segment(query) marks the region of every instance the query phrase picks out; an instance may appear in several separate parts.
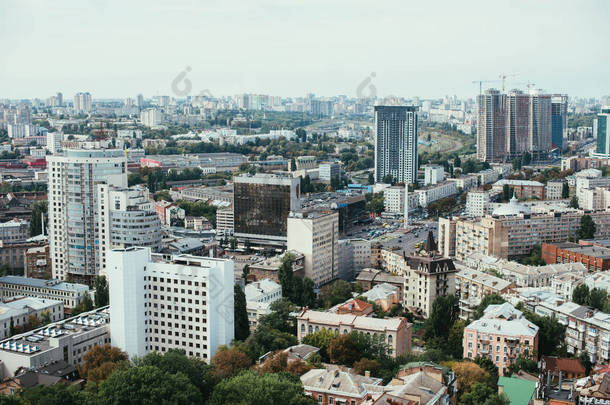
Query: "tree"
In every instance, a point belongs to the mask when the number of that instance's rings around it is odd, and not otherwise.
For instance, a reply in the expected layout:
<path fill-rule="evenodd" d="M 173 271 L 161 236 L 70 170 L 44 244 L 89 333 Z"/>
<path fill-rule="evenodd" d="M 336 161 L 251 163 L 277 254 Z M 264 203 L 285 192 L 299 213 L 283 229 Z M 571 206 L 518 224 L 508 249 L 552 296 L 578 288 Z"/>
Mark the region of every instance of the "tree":
<path fill-rule="evenodd" d="M 337 280 L 331 284 L 323 287 L 322 288 L 319 294 L 319 299 L 322 304 L 327 308 L 329 308 L 340 303 L 344 302 L 352 297 L 352 289 L 351 284 L 344 280 Z"/>
<path fill-rule="evenodd" d="M 386 174 L 382 179 L 382 183 L 387 184 L 395 185 L 394 184 L 394 177 L 390 174 Z"/>
<path fill-rule="evenodd" d="M 213 367 L 207 364 L 201 359 L 194 357 L 186 357 L 184 350 L 170 349 L 163 354 L 156 352 L 152 352 L 141 358 L 134 360 L 134 364 L 138 367 L 147 366 L 153 366 L 164 372 L 171 374 L 181 373 L 185 375 L 195 387 L 196 386 L 206 401 L 211 394 L 215 383 L 213 376 Z"/>
<path fill-rule="evenodd" d="M 247 263 L 243 268 L 242 271 L 242 279 L 245 281 L 247 281 L 247 278 L 250 273 L 250 267 Z"/>
<path fill-rule="evenodd" d="M 427 338 L 441 338 L 446 339 L 453 324 L 456 320 L 458 316 L 457 298 L 453 295 L 446 296 L 439 296 L 434 300 L 429 318 L 425 321 L 425 334 Z"/>
<path fill-rule="evenodd" d="M 571 200 L 569 206 L 572 208 L 578 209 L 579 208 L 579 204 L 578 199 L 576 195 L 574 195 Z"/>
<path fill-rule="evenodd" d="M 608 297 L 606 289 L 597 288 L 593 288 L 589 293 L 587 300 L 587 305 L 594 308 L 599 310 L 603 310 L 606 303 Z"/>
<path fill-rule="evenodd" d="M 259 325 L 264 325 L 272 329 L 275 329 L 282 332 L 296 335 L 296 319 L 290 314 L 297 310 L 297 307 L 287 299 L 283 298 L 272 303 L 270 307 L 271 313 L 260 318 Z"/>
<path fill-rule="evenodd" d="M 379 368 L 379 362 L 375 360 L 370 360 L 366 358 L 361 358 L 360 360 L 355 362 L 353 366 L 353 371 L 357 374 L 364 375 L 366 371 L 370 371 L 371 375 L 376 375 Z"/>
<path fill-rule="evenodd" d="M 526 153 L 523 153 L 521 161 L 522 161 L 522 166 L 525 166 L 530 164 L 531 162 L 531 154 L 528 152 L 524 152 Z"/>
<path fill-rule="evenodd" d="M 63 405 L 80 405 L 88 403 L 86 394 L 76 385 L 57 384 L 49 386 L 38 385 L 26 388 L 17 394 L 8 396 L 0 395 L 0 404 L 4 405 L 17 404 L 25 405 L 26 404 Z M 14 402 L 10 401 L 9 398 L 13 400 Z"/>
<path fill-rule="evenodd" d="M 41 313 L 41 321 L 43 325 L 45 325 L 52 322 L 52 316 L 50 310 L 46 310 L 42 312 Z"/>
<path fill-rule="evenodd" d="M 580 285 L 579 285 L 573 289 L 572 300 L 575 303 L 581 305 L 586 305 L 589 295 L 589 289 L 587 285 L 586 284 L 582 284 Z"/>
<path fill-rule="evenodd" d="M 266 353 L 277 350 L 284 349 L 297 344 L 296 336 L 292 333 L 283 332 L 272 328 L 266 323 L 259 323 L 259 324 L 255 331 L 247 338 L 245 342 L 235 341 L 235 347 L 247 354 L 250 360 L 254 362 L 261 356 Z"/>
<path fill-rule="evenodd" d="M 246 353 L 236 348 L 228 348 L 221 346 L 211 360 L 214 367 L 214 375 L 219 379 L 229 378 L 237 374 L 242 370 L 250 367 L 251 362 Z"/>
<path fill-rule="evenodd" d="M 232 378 L 221 381 L 216 387 L 210 401 L 210 405 L 240 404 L 259 405 L 277 404 L 294 405 L 315 405 L 314 400 L 304 394 L 303 387 L 298 378 L 286 373 L 268 373 L 258 374 L 251 370 L 242 373 Z"/>
<path fill-rule="evenodd" d="M 98 383 L 107 379 L 112 373 L 118 369 L 124 369 L 128 367 L 128 355 L 116 347 L 107 344 L 95 346 L 85 353 L 82 366 L 79 369 L 79 374 L 88 381 L 92 381 Z"/>
<path fill-rule="evenodd" d="M 497 385 L 499 374 L 498 368 L 489 357 L 485 357 L 477 356 L 474 360 L 474 362 L 487 372 L 489 376 L 487 380 L 487 384 L 495 391 L 497 391 Z"/>
<path fill-rule="evenodd" d="M 32 211 L 30 222 L 30 236 L 35 236 L 40 235 L 43 231 L 42 227 L 43 223 L 42 218 L 44 217 L 46 221 L 48 206 L 48 202 L 45 200 L 35 202 L 31 205 Z"/>
<path fill-rule="evenodd" d="M 282 292 L 283 296 L 289 299 L 294 298 L 292 293 L 293 291 L 293 265 L 296 258 L 292 253 L 285 253 L 281 260 L 281 264 L 278 270 L 278 279 L 282 288 Z"/>
<path fill-rule="evenodd" d="M 97 308 L 105 306 L 109 304 L 109 293 L 107 280 L 105 275 L 101 275 L 96 277 L 94 284 L 95 290 L 94 299 L 95 297 L 95 307 Z"/>
<path fill-rule="evenodd" d="M 593 368 L 593 363 L 592 363 L 589 355 L 586 350 L 582 352 L 578 358 L 585 369 L 585 372 L 587 376 L 589 375 Z"/>
<path fill-rule="evenodd" d="M 459 405 L 508 405 L 511 403 L 504 394 L 500 394 L 484 383 L 479 382 L 474 384 L 473 384 L 470 391 L 463 394 L 460 398 Z"/>
<path fill-rule="evenodd" d="M 293 172 L 297 170 L 296 166 L 296 162 L 294 156 L 292 159 L 291 157 L 290 164 L 290 171 Z"/>
<path fill-rule="evenodd" d="M 306 335 L 302 340 L 303 343 L 319 348 L 319 354 L 325 361 L 329 361 L 328 352 L 331 343 L 338 335 L 338 334 L 330 330 L 323 328 L 316 332 Z"/>
<path fill-rule="evenodd" d="M 502 296 L 496 293 L 488 294 L 483 297 L 476 310 L 473 316 L 475 320 L 480 319 L 483 315 L 485 310 L 489 305 L 496 304 L 501 304 L 506 302 Z"/>
<path fill-rule="evenodd" d="M 565 199 L 569 198 L 569 184 L 566 182 L 564 182 L 562 186 L 562 198 Z"/>
<path fill-rule="evenodd" d="M 203 398 L 199 391 L 182 372 L 170 373 L 153 366 L 142 366 L 114 372 L 107 380 L 100 384 L 96 403 L 101 405 L 130 404 L 202 404 Z"/>
<path fill-rule="evenodd" d="M 369 172 L 368 175 L 368 183 L 369 185 L 373 185 L 375 184 L 375 180 L 374 176 L 372 172 Z"/>
<path fill-rule="evenodd" d="M 507 202 L 508 201 L 511 199 L 512 195 L 511 188 L 508 184 L 504 184 L 503 186 L 502 193 L 502 200 Z"/>
<path fill-rule="evenodd" d="M 328 350 L 328 352 L 331 363 L 351 366 L 356 361 L 362 358 L 362 355 L 348 334 L 341 334 L 331 341 Z"/>
<path fill-rule="evenodd" d="M 34 329 L 40 326 L 41 322 L 39 318 L 35 315 L 37 314 L 32 314 L 28 316 L 27 329 L 32 330 L 30 329 Z"/>
<path fill-rule="evenodd" d="M 90 311 L 94 309 L 94 305 L 92 300 L 88 292 L 86 292 L 81 295 L 81 299 L 80 303 L 75 306 L 72 311 L 72 315 L 76 315 L 81 313 Z"/>
<path fill-rule="evenodd" d="M 580 222 L 580 226 L 576 232 L 576 238 L 579 240 L 588 239 L 592 239 L 595 237 L 596 229 L 596 225 L 591 216 L 587 214 L 582 216 Z"/>
<path fill-rule="evenodd" d="M 459 156 L 456 156 L 454 159 L 454 164 L 453 162 L 454 167 L 461 167 L 461 160 Z"/>
<path fill-rule="evenodd" d="M 484 383 L 490 375 L 485 370 L 475 363 L 470 361 L 462 361 L 460 362 L 449 362 L 444 364 L 449 367 L 450 367 L 457 377 L 458 385 L 458 390 L 464 393 L 469 392 L 475 383 Z"/>
<path fill-rule="evenodd" d="M 538 374 L 538 366 L 536 361 L 530 358 L 526 357 L 519 356 L 513 364 L 508 367 L 510 373 L 516 373 L 522 370 L 532 374 Z"/>
<path fill-rule="evenodd" d="M 302 289 L 301 302 L 301 306 L 312 307 L 315 305 L 316 297 L 314 290 L 315 285 L 312 279 L 306 277 L 302 279 L 303 286 Z"/>
<path fill-rule="evenodd" d="M 560 348 L 561 348 L 565 338 L 565 326 L 560 323 L 557 319 L 538 315 L 530 311 L 524 311 L 524 317 L 539 327 L 538 357 L 543 356 L 560 354 Z"/>
<path fill-rule="evenodd" d="M 463 347 L 462 343 L 464 330 L 466 323 L 458 318 L 453 324 L 449 332 L 447 342 L 445 346 L 445 349 L 448 354 L 455 358 L 461 358 L 463 355 Z"/>
<path fill-rule="evenodd" d="M 248 316 L 246 305 L 246 299 L 245 294 L 241 287 L 237 284 L 234 285 L 234 321 L 235 339 L 244 341 L 250 334 Z"/>

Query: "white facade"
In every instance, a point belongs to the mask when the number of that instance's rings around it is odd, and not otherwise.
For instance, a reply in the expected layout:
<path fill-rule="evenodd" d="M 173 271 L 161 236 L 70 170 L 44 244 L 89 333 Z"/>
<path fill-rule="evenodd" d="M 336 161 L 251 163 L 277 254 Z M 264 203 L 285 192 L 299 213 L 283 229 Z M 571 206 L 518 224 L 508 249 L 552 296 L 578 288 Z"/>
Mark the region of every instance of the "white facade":
<path fill-rule="evenodd" d="M 545 190 L 546 195 L 544 196 L 548 200 L 555 200 L 562 199 L 563 186 L 567 182 L 564 180 L 549 180 L 546 185 Z"/>
<path fill-rule="evenodd" d="M 425 165 L 424 168 L 424 184 L 425 186 L 438 183 L 443 182 L 445 178 L 444 173 L 444 167 L 437 165 Z"/>
<path fill-rule="evenodd" d="M 481 217 L 487 214 L 488 212 L 490 200 L 490 193 L 487 191 L 472 191 L 467 193 L 466 210 L 466 215 L 473 217 Z"/>
<path fill-rule="evenodd" d="M 339 163 L 331 162 L 329 163 L 323 163 L 319 165 L 319 180 L 326 181 L 330 182 L 335 177 L 341 178 L 341 166 Z"/>
<path fill-rule="evenodd" d="M 30 316 L 34 316 L 41 320 L 46 312 L 52 322 L 62 320 L 64 316 L 64 306 L 63 302 L 59 300 L 29 297 L 21 297 L 19 298 L 14 298 L 9 301 L 4 303 L 0 303 L 0 338 L 5 339 L 10 337 L 11 321 L 15 327 L 23 327 L 28 324 Z"/>
<path fill-rule="evenodd" d="M 124 248 L 135 246 L 150 247 L 153 252 L 159 251 L 162 246 L 161 223 L 160 219 L 154 208 L 154 204 L 149 198 L 149 193 L 147 188 L 143 186 L 135 186 L 128 188 L 117 187 L 110 185 L 98 184 L 98 200 L 97 205 L 99 234 L 97 238 L 99 242 L 100 274 L 105 274 L 106 268 L 106 253 L 107 249 Z"/>
<path fill-rule="evenodd" d="M 48 132 L 46 136 L 47 140 L 46 148 L 48 152 L 52 154 L 56 154 L 61 148 L 61 143 L 63 140 L 63 133 L 59 132 Z"/>
<path fill-rule="evenodd" d="M 98 184 L 104 184 L 127 187 L 127 166 L 124 154 L 119 150 L 86 150 L 66 150 L 63 155 L 56 155 L 47 157 L 48 177 L 48 208 L 50 253 L 52 262 L 53 277 L 65 281 L 70 275 L 78 282 L 90 284 L 99 272 L 100 264 L 99 260 L 98 219 Z"/>
<path fill-rule="evenodd" d="M 157 109 L 152 108 L 144 110 L 140 114 L 140 119 L 143 125 L 147 127 L 154 127 L 160 125 L 163 121 L 163 112 Z"/>
<path fill-rule="evenodd" d="M 86 92 L 84 93 L 80 92 L 75 94 L 74 98 L 73 109 L 76 114 L 85 113 L 91 112 L 92 108 L 92 98 L 90 93 Z"/>
<path fill-rule="evenodd" d="M 493 169 L 486 169 L 477 173 L 477 175 L 479 179 L 479 183 L 480 185 L 489 184 L 493 183 L 497 181 L 499 177 L 499 172 Z"/>
<path fill-rule="evenodd" d="M 451 182 L 455 182 L 457 188 L 461 188 L 463 191 L 467 191 L 478 186 L 478 176 L 474 174 L 467 175 L 463 175 L 457 178 L 453 178 L 446 180 Z"/>
<path fill-rule="evenodd" d="M 17 276 L 0 277 L 0 299 L 6 299 L 18 296 L 27 296 L 31 297 L 55 300 L 61 300 L 66 308 L 72 308 L 78 305 L 82 300 L 84 295 L 89 293 L 89 289 L 87 285 L 61 282 L 58 280 L 47 280 Z"/>
<path fill-rule="evenodd" d="M 185 350 L 187 355 L 197 357 L 209 362 L 220 345 L 229 345 L 234 336 L 234 266 L 231 260 L 208 258 L 185 255 L 174 255 L 170 262 L 151 254 L 150 248 L 137 247 L 124 249 L 115 249 L 108 252 L 108 274 L 110 294 L 110 307 L 112 344 L 127 352 L 130 357 L 141 356 L 153 351 L 163 352 L 173 348 Z"/>
<path fill-rule="evenodd" d="M 606 210 L 610 205 L 610 190 L 606 188 L 598 187 L 593 188 L 589 188 L 581 189 L 579 194 L 578 201 L 579 208 L 587 210 Z"/>
<path fill-rule="evenodd" d="M 304 276 L 312 279 L 316 288 L 337 278 L 339 269 L 338 262 L 338 252 L 339 228 L 337 212 L 313 212 L 309 213 L 291 212 L 287 221 L 287 249 L 296 251 L 304 255 Z"/>
<path fill-rule="evenodd" d="M 404 214 L 404 208 L 405 188 L 401 186 L 392 186 L 384 189 L 384 211 L 389 213 Z M 419 198 L 418 194 L 414 193 L 408 193 L 409 205 L 409 211 L 417 209 L 419 205 Z"/>
<path fill-rule="evenodd" d="M 419 200 L 419 205 L 425 208 L 430 203 L 438 200 L 444 198 L 457 194 L 457 188 L 455 182 L 446 181 L 445 182 L 430 186 L 424 189 L 418 189 L 413 192 L 418 196 Z"/>

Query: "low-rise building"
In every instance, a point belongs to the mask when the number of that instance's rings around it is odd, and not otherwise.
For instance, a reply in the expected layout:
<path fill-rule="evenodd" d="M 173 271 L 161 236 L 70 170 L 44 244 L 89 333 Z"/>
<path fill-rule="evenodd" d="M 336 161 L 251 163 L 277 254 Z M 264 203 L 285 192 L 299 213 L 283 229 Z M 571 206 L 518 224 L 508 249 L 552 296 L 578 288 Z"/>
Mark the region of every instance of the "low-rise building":
<path fill-rule="evenodd" d="M 89 294 L 89 287 L 83 284 L 69 283 L 54 279 L 48 280 L 16 276 L 5 276 L 0 278 L 0 298 L 4 299 L 22 296 L 54 300 L 60 300 L 66 308 L 73 308 L 80 304 L 85 294 Z"/>
<path fill-rule="evenodd" d="M 606 248 L 570 242 L 563 242 L 559 243 L 542 243 L 542 258 L 547 264 L 579 262 L 583 264 L 589 272 L 597 272 L 610 270 L 610 249 Z"/>
<path fill-rule="evenodd" d="M 475 174 L 469 174 L 465 175 L 462 175 L 456 178 L 451 178 L 447 180 L 456 184 L 457 189 L 461 189 L 463 191 L 467 191 L 474 188 L 478 187 L 478 176 Z"/>
<path fill-rule="evenodd" d="M 13 376 L 16 370 L 20 368 L 36 369 L 53 362 L 63 360 L 73 365 L 82 365 L 85 353 L 94 347 L 99 345 L 110 344 L 108 307 L 103 307 L 92 311 L 80 314 L 74 317 L 54 322 L 20 335 L 0 341 L 0 351 L 2 374 L 9 377 Z"/>
<path fill-rule="evenodd" d="M 405 283 L 405 278 L 400 276 L 393 275 L 387 272 L 370 268 L 365 268 L 356 276 L 356 282 L 362 287 L 363 291 L 368 291 L 378 285 L 384 284 L 388 284 L 396 288 L 398 288 L 401 302 L 403 301 L 403 295 Z"/>
<path fill-rule="evenodd" d="M 6 243 L 10 243 L 21 242 L 29 237 L 29 221 L 21 219 L 15 218 L 7 222 L 0 223 L 0 242 Z"/>
<path fill-rule="evenodd" d="M 345 371 L 337 366 L 328 366 L 328 368 L 316 369 L 311 370 L 300 377 L 305 393 L 310 396 L 319 404 L 340 404 L 363 405 L 370 393 L 372 387 L 381 385 L 382 379 L 378 378 L 374 378 L 369 375 L 364 376 Z"/>
<path fill-rule="evenodd" d="M 490 168 L 491 169 L 486 169 L 481 171 L 477 173 L 479 181 L 479 185 L 491 184 L 497 181 L 499 177 L 499 173 L 495 170 Z"/>
<path fill-rule="evenodd" d="M 563 194 L 564 184 L 567 184 L 567 181 L 562 179 L 556 179 L 550 180 L 546 183 L 546 199 L 550 200 L 554 200 L 563 199 Z"/>
<path fill-rule="evenodd" d="M 520 357 L 534 356 L 538 348 L 538 327 L 526 319 L 521 312 L 508 303 L 497 305 L 489 305 L 485 311 L 483 317 L 471 323 L 465 327 L 463 336 L 464 358 L 473 359 L 480 356 L 489 358 L 498 368 L 499 375 L 503 376 L 505 371 Z"/>
<path fill-rule="evenodd" d="M 24 254 L 24 273 L 25 277 L 48 279 L 52 278 L 52 263 L 50 259 L 50 248 L 48 244 L 45 245 L 33 247 L 26 250 Z"/>
<path fill-rule="evenodd" d="M 414 193 L 418 195 L 419 201 L 419 205 L 424 208 L 428 206 L 429 203 L 457 194 L 457 186 L 456 182 L 448 181 L 429 186 L 425 188 L 415 190 Z"/>
<path fill-rule="evenodd" d="M 297 316 L 297 336 L 300 343 L 304 337 L 321 329 L 327 329 L 335 332 L 339 334 L 347 334 L 353 331 L 359 332 L 371 335 L 380 335 L 385 337 L 385 342 L 387 346 L 387 354 L 392 357 L 396 357 L 411 351 L 411 346 L 412 324 L 408 323 L 406 318 L 386 318 L 382 319 L 365 316 L 360 316 L 349 314 L 340 314 L 329 312 L 314 311 L 306 308 Z"/>
<path fill-rule="evenodd" d="M 444 168 L 439 165 L 426 165 L 423 167 L 424 171 L 424 186 L 431 185 L 440 183 L 445 180 L 445 175 Z"/>
<path fill-rule="evenodd" d="M 196 231 L 201 231 L 208 230 L 212 229 L 212 226 L 208 219 L 202 216 L 185 216 L 184 224 L 186 229 L 192 229 Z"/>
<path fill-rule="evenodd" d="M 362 294 L 367 300 L 369 302 L 373 302 L 379 306 L 383 311 L 387 312 L 391 310 L 394 305 L 403 303 L 400 299 L 401 295 L 401 292 L 400 288 L 387 283 L 384 283 L 375 285 L 372 289 L 367 291 Z"/>
<path fill-rule="evenodd" d="M 10 298 L 5 298 L 0 305 L 0 339 L 10 338 L 14 332 L 21 333 L 26 327 L 31 326 L 30 321 L 30 317 L 35 317 L 40 321 L 47 316 L 51 322 L 58 321 L 64 318 L 64 306 L 62 301 L 50 299 L 17 296 Z"/>
<path fill-rule="evenodd" d="M 498 190 L 502 191 L 504 185 L 508 185 L 513 191 L 515 196 L 519 199 L 533 199 L 533 198 L 541 200 L 544 199 L 544 193 L 545 185 L 541 183 L 536 181 L 522 180 L 518 180 L 502 179 L 493 184 L 492 188 Z"/>
<path fill-rule="evenodd" d="M 281 265 L 284 254 L 262 259 L 249 265 L 249 273 L 248 280 L 253 281 L 259 281 L 265 279 L 269 279 L 279 283 L 278 271 Z M 292 261 L 293 275 L 295 276 L 304 277 L 304 255 L 298 252 L 289 250 L 285 253 L 290 254 L 293 260 Z"/>
<path fill-rule="evenodd" d="M 465 319 L 470 318 L 485 295 L 494 294 L 502 295 L 508 293 L 510 289 L 514 287 L 514 283 L 481 271 L 465 267 L 460 265 L 456 265 L 459 271 L 455 275 L 455 282 L 456 294 L 459 299 L 460 314 L 460 318 Z"/>

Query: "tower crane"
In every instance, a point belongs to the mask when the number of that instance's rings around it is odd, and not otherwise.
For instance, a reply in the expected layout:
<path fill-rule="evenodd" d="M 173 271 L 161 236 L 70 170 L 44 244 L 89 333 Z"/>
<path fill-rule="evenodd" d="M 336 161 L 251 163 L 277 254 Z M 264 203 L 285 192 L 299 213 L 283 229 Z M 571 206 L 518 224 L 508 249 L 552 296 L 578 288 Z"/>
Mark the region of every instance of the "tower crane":
<path fill-rule="evenodd" d="M 500 80 L 476 80 L 471 82 L 474 84 L 479 83 L 480 95 L 482 95 L 482 84 L 484 83 L 488 83 L 497 82 Z"/>
<path fill-rule="evenodd" d="M 499 77 L 502 82 L 502 90 L 503 94 L 505 90 L 505 82 L 506 78 L 513 77 L 517 76 L 517 74 L 500 74 Z"/>

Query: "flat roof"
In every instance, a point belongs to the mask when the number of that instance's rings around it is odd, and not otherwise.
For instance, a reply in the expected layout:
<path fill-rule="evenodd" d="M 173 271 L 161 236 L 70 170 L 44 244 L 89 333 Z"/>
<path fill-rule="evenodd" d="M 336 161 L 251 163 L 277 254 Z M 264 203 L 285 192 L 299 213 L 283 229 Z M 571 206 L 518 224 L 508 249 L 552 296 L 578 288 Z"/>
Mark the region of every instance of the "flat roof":
<path fill-rule="evenodd" d="M 62 281 L 55 279 L 48 280 L 18 276 L 9 275 L 9 276 L 0 277 L 0 283 L 4 283 L 25 286 L 41 288 L 46 288 L 60 291 L 64 291 L 87 292 L 90 288 L 86 285 L 82 284 L 62 282 Z"/>

